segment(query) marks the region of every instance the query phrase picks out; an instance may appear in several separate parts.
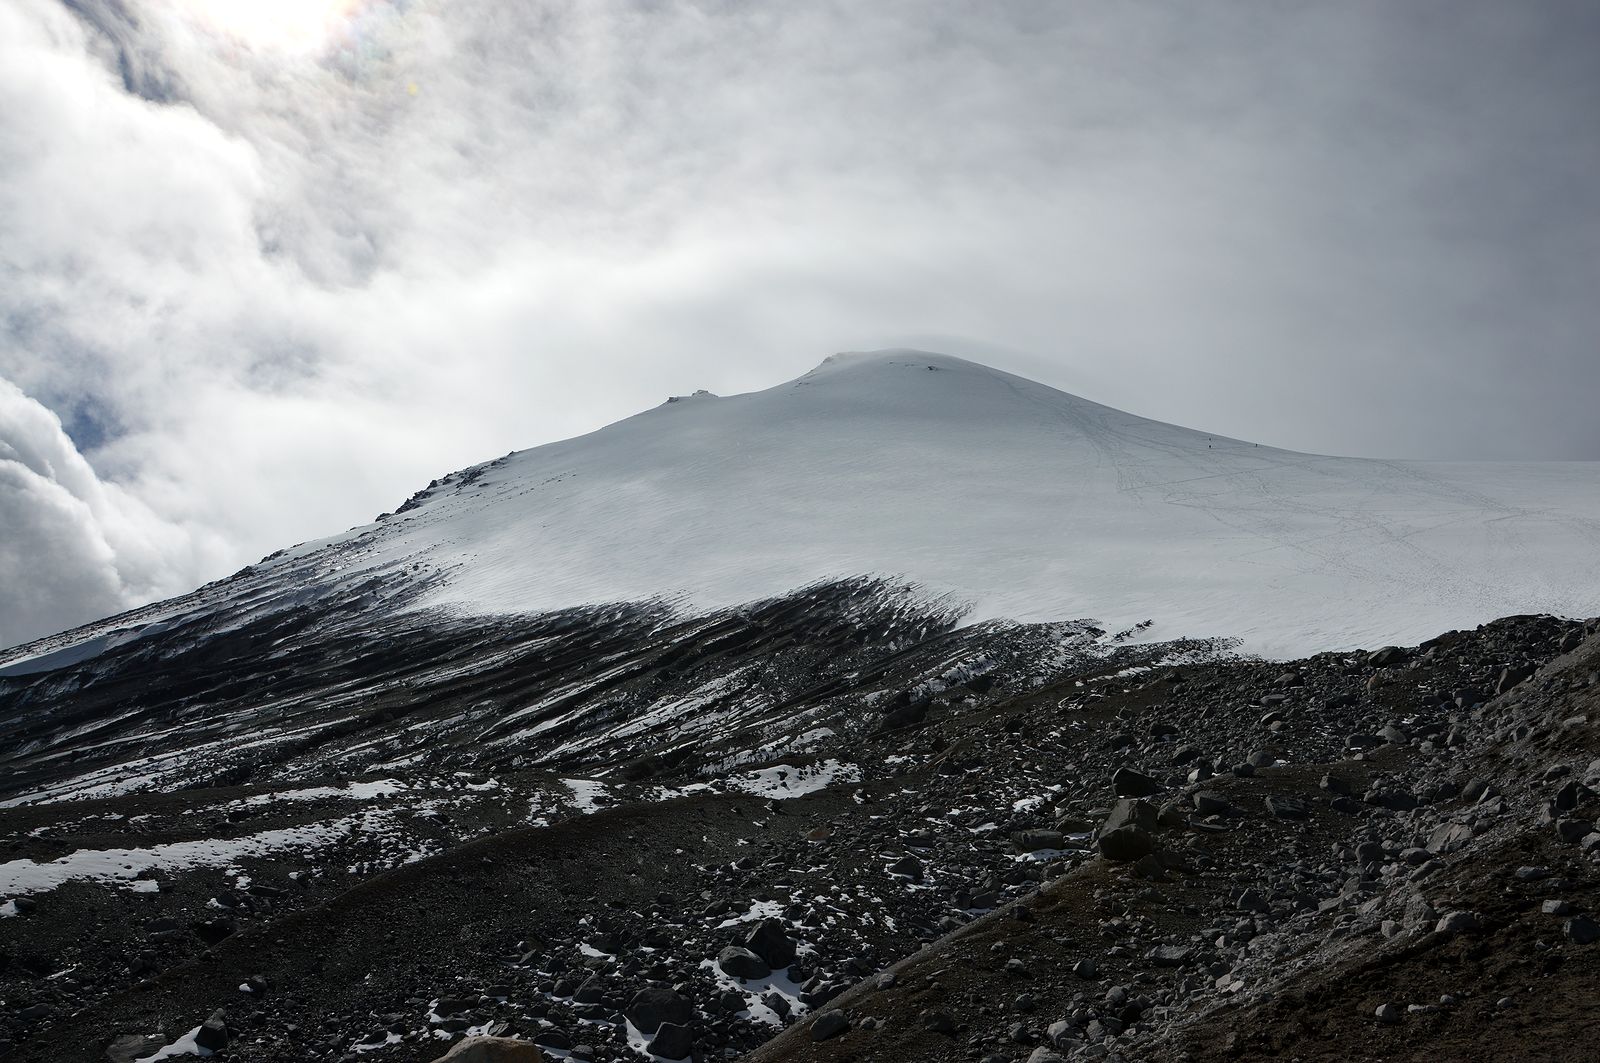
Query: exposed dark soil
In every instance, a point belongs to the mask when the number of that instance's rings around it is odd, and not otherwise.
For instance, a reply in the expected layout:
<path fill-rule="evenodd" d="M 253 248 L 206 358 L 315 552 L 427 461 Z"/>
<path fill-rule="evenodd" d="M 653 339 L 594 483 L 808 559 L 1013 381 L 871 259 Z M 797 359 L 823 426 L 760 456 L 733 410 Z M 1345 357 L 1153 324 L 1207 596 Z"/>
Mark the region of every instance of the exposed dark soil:
<path fill-rule="evenodd" d="M 605 741 L 558 757 L 494 755 L 474 764 L 471 744 L 451 737 L 433 759 L 349 773 L 293 773 L 286 761 L 254 768 L 255 784 L 27 805 L 0 812 L 0 868 L 32 869 L 78 853 L 256 840 L 257 850 L 181 868 L 157 860 L 134 877 L 78 879 L 21 895 L 27 909 L 0 919 L 0 1035 L 17 1061 L 101 1060 L 117 1036 L 177 1039 L 223 1008 L 228 1040 L 216 1060 L 433 1060 L 469 1028 L 540 1040 L 549 1055 L 640 1060 L 652 1032 L 624 1020 L 640 989 L 671 989 L 689 1008 L 686 1034 L 695 1057 L 770 1060 L 1591 1059 L 1600 987 L 1600 943 L 1585 942 L 1583 916 L 1600 914 L 1600 707 L 1600 642 L 1569 621 L 1516 617 L 1403 652 L 1328 654 L 1293 664 L 1196 659 L 1190 646 L 1086 657 L 1059 631 L 1054 652 L 1029 628 L 1008 656 L 1003 630 L 909 633 L 878 618 L 881 648 L 863 628 L 771 623 L 794 670 L 770 683 L 803 718 L 789 721 L 774 703 L 705 739 L 684 728 L 677 753 L 639 770 L 627 716 L 596 693 L 585 717 Z M 1117 813 L 1145 817 L 1151 856 L 1112 862 L 1095 849 L 1122 768 L 1148 781 L 1147 803 Z M 749 654 L 704 653 L 720 635 L 677 640 L 689 690 L 750 664 Z M 796 952 L 768 977 L 734 977 L 723 949 L 744 945 Z M 426 709 L 429 719 L 508 685 L 510 673 L 494 673 Z M 638 641 L 625 650 L 639 688 L 672 662 Z M 817 1016 L 834 1011 L 847 1029 L 815 1040 Z M 280 831 L 323 833 L 274 848 L 258 841 Z M 140 696 L 149 714 L 172 713 L 152 685 Z M 31 785 L 61 779 L 28 760 Z M 828 681 L 827 653 L 851 665 Z M 301 690 L 296 716 L 315 710 Z"/>

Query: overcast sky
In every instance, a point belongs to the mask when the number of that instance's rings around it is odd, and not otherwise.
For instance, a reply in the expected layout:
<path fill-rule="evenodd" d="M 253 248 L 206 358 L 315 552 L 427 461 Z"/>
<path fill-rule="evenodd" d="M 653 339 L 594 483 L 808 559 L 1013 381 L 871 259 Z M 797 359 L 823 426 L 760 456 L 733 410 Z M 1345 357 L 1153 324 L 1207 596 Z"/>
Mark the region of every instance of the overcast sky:
<path fill-rule="evenodd" d="M 697 387 L 730 394 L 794 378 L 835 350 L 911 345 L 966 355 L 1144 415 L 1296 449 L 1376 456 L 1600 459 L 1600 4 L 1542 2 L 898 2 L 780 3 L 652 0 L 5 0 L 0 5 L 0 646 L 193 587 L 284 545 L 363 523 L 446 470 L 590 429 Z"/>

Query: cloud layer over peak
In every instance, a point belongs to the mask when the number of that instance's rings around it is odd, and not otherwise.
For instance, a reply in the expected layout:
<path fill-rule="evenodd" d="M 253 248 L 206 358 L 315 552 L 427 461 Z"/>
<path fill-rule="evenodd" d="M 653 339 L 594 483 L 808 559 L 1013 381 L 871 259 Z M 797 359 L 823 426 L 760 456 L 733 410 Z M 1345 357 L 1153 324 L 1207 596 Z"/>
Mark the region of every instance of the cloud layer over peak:
<path fill-rule="evenodd" d="M 910 345 L 965 354 L 1141 414 L 1305 450 L 1404 456 L 1600 456 L 1589 399 L 1600 387 L 1592 338 L 1600 329 L 1600 137 L 1592 121 L 1600 17 L 1588 3 L 1258 3 L 1189 5 L 930 0 L 766 5 L 705 0 L 337 0 L 229 6 L 198 0 L 11 0 L 0 7 L 0 376 L 59 416 L 102 488 L 159 549 L 138 554 L 86 517 L 62 542 L 105 542 L 113 557 L 47 575 L 34 564 L 0 587 L 0 643 L 224 573 L 273 549 L 370 519 L 443 471 L 588 429 L 698 387 L 729 394 L 796 376 L 833 350 Z M 62 527 L 64 509 L 12 510 L 0 528 Z M 8 438 L 43 430 L 0 424 Z"/>

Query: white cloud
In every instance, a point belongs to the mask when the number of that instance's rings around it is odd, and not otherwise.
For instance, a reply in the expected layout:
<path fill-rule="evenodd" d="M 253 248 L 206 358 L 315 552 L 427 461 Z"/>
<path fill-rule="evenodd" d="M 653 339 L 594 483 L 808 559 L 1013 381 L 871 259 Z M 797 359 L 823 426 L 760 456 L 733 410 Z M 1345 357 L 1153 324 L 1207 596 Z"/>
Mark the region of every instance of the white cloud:
<path fill-rule="evenodd" d="M 1600 447 L 1574 373 L 1591 382 L 1600 224 L 1590 177 L 1600 157 L 1586 102 L 1595 83 L 1582 32 L 1564 35 L 1490 2 L 1446 19 L 1374 5 L 1226 4 L 1198 16 L 1165 6 L 906 0 L 768 5 L 682 0 L 364 0 L 347 3 L 326 48 L 307 44 L 318 4 L 296 0 L 294 25 L 221 25 L 204 0 L 13 0 L 0 6 L 0 374 L 66 419 L 103 484 L 185 537 L 189 583 L 387 510 L 433 476 L 483 458 L 582 431 L 695 387 L 737 392 L 797 375 L 833 350 L 914 343 L 979 357 L 1137 412 L 1306 449 L 1408 454 L 1569 452 Z M 113 558 L 82 562 L 82 589 L 28 630 L 89 617 L 171 587 L 107 574 L 125 549 L 82 522 L 83 542 L 104 540 Z M 40 608 L 38 587 L 6 581 L 0 615 Z"/>
<path fill-rule="evenodd" d="M 145 504 L 114 484 L 102 482 L 72 444 L 55 415 L 0 378 L 0 529 L 0 588 L 0 645 L 8 645 L 149 599 L 186 590 L 224 554 L 196 542 L 186 530 L 159 519 Z"/>

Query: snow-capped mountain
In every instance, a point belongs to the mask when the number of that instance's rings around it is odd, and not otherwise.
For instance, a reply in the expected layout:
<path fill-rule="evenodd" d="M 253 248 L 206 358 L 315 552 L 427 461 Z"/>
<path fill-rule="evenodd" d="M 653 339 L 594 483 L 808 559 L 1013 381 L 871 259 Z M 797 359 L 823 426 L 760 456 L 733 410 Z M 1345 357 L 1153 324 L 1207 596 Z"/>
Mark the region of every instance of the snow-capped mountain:
<path fill-rule="evenodd" d="M 1415 952 L 1415 936 L 1447 924 L 1418 891 L 1503 918 L 1507 882 L 1550 883 L 1584 907 L 1598 809 L 1595 622 L 1502 613 L 1594 613 L 1600 514 L 1595 465 L 1435 465 L 1299 455 L 1141 419 L 955 358 L 899 351 L 836 357 L 795 382 L 749 396 L 689 396 L 581 438 L 520 453 L 446 477 L 369 526 L 284 552 L 188 595 L 17 649 L 0 662 L 0 1001 L 0 1050 L 28 1063 L 180 1057 L 225 1046 L 240 1059 L 435 1063 L 455 1035 L 496 1032 L 599 1063 L 697 1058 L 807 1059 L 819 1039 L 882 1037 L 862 1059 L 976 1057 L 927 1021 L 932 986 L 971 975 L 961 1000 L 1039 999 L 1018 1011 L 1073 1016 L 1019 1037 L 986 1005 L 984 1045 L 1119 1046 L 1156 1060 L 1164 1038 L 1218 1046 L 1239 1002 L 1285 1000 L 1298 978 L 1357 988 L 1391 942 L 1425 968 L 1408 1000 L 1461 992 L 1462 964 Z M 1512 944 L 1520 968 L 1544 962 L 1557 923 L 1528 897 Z M 1418 641 L 1281 663 L 1239 656 Z M 1558 1006 L 1586 1016 L 1594 986 L 1569 978 Z M 1586 914 L 1558 931 L 1574 949 L 1600 940 Z M 1147 1008 L 1093 987 L 1100 978 L 1172 1004 Z M 1501 974 L 1489 971 L 1464 992 L 1498 1000 Z M 1334 1009 L 1371 1025 L 1366 996 Z"/>
<path fill-rule="evenodd" d="M 1600 465 L 1593 463 L 1431 463 L 1340 458 L 1295 453 L 1142 419 L 970 361 L 912 350 L 836 355 L 801 378 L 761 392 L 724 398 L 697 392 L 576 439 L 524 451 L 447 476 L 374 524 L 273 557 L 225 585 L 72 638 L 130 638 L 141 623 L 296 596 L 405 596 L 408 607 L 441 606 L 477 618 L 610 602 L 667 601 L 698 612 L 773 597 L 819 581 L 872 576 L 900 580 L 977 618 L 1045 621 L 1089 617 L 1114 630 L 1151 620 L 1150 637 L 1223 636 L 1270 657 L 1415 639 L 1515 612 L 1588 615 L 1600 596 Z M 54 661 L 84 656 L 96 646 L 81 646 Z M 24 656 L 65 645 L 49 639 Z"/>

